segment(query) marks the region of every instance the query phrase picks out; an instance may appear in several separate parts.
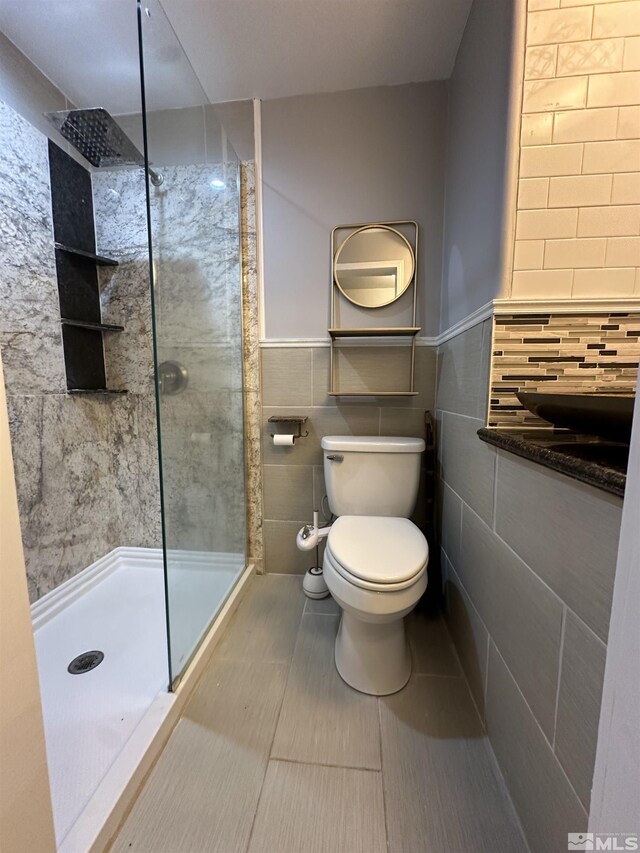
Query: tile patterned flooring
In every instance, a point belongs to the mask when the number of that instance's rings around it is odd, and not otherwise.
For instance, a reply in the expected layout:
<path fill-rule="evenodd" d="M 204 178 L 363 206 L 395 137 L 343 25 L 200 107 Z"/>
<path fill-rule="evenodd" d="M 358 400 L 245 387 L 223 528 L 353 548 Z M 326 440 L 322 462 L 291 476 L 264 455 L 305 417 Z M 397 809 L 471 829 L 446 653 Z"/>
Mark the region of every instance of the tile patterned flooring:
<path fill-rule="evenodd" d="M 417 612 L 408 617 L 408 631 L 414 666 L 411 682 L 400 693 L 379 699 L 357 693 L 340 680 L 333 662 L 333 643 L 340 615 L 332 600 L 312 601 L 304 599 L 299 576 L 269 575 L 255 578 L 184 713 L 113 844 L 112 851 L 148 853 L 412 853 L 524 853 L 526 845 L 442 620 L 430 621 Z"/>

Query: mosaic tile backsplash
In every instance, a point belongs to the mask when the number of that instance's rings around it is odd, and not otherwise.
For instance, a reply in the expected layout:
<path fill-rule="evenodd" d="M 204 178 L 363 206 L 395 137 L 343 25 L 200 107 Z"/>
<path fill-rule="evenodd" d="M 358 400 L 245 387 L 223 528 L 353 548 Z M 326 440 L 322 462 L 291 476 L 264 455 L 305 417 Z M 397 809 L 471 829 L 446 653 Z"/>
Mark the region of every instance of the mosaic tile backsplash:
<path fill-rule="evenodd" d="M 515 392 L 523 390 L 563 393 L 572 392 L 635 392 L 640 351 L 640 312 L 629 313 L 584 314 L 562 314 L 539 313 L 499 315 L 494 318 L 491 387 L 488 426 L 503 428 L 514 427 L 551 428 L 550 424 L 527 411 L 518 401 Z"/>

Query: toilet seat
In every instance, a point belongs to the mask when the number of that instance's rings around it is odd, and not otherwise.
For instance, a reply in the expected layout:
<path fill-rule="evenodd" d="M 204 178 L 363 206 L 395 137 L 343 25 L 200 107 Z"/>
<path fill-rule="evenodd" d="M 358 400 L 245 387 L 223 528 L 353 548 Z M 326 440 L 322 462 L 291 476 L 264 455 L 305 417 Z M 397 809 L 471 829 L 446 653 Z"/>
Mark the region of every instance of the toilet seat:
<path fill-rule="evenodd" d="M 428 559 L 428 544 L 422 532 L 407 518 L 359 516 L 341 516 L 334 523 L 328 536 L 325 558 L 329 560 L 333 569 L 348 582 L 360 588 L 383 592 L 390 592 L 407 588 L 416 583 L 426 571 Z"/>

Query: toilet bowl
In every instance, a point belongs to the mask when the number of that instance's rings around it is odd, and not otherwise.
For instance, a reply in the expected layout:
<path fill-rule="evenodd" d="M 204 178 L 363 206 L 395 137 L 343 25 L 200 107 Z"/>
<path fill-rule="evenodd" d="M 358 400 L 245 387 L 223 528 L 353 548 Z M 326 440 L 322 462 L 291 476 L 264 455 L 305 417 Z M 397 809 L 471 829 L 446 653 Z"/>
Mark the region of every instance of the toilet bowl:
<path fill-rule="evenodd" d="M 333 597 L 343 610 L 335 646 L 335 664 L 342 679 L 358 691 L 374 695 L 386 695 L 396 692 L 406 685 L 411 673 L 411 659 L 405 636 L 403 617 L 413 609 L 426 589 L 427 579 L 428 545 L 421 531 L 408 518 L 383 516 L 342 515 L 336 520 L 328 536 L 323 565 L 325 581 Z"/>
<path fill-rule="evenodd" d="M 417 501 L 424 439 L 409 437 L 362 436 L 324 436 L 321 442 L 328 501 L 331 511 L 337 517 L 328 534 L 323 566 L 324 579 L 331 594 L 343 610 L 335 647 L 335 664 L 343 680 L 360 692 L 384 696 L 402 689 L 411 675 L 411 660 L 404 632 L 403 617 L 415 607 L 427 585 L 428 546 L 423 534 L 409 519 Z"/>

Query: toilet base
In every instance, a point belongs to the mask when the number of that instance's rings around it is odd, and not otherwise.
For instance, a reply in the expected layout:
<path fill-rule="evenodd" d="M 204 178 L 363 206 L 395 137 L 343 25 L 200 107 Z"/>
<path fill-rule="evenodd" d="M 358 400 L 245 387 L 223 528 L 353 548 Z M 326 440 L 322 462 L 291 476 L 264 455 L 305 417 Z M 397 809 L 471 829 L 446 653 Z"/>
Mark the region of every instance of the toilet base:
<path fill-rule="evenodd" d="M 335 644 L 335 661 L 338 672 L 344 681 L 359 692 L 379 696 L 391 694 L 399 691 L 405 686 L 411 676 L 411 658 L 405 635 L 403 618 L 387 622 L 375 622 L 363 621 L 347 611 L 343 611 Z"/>

